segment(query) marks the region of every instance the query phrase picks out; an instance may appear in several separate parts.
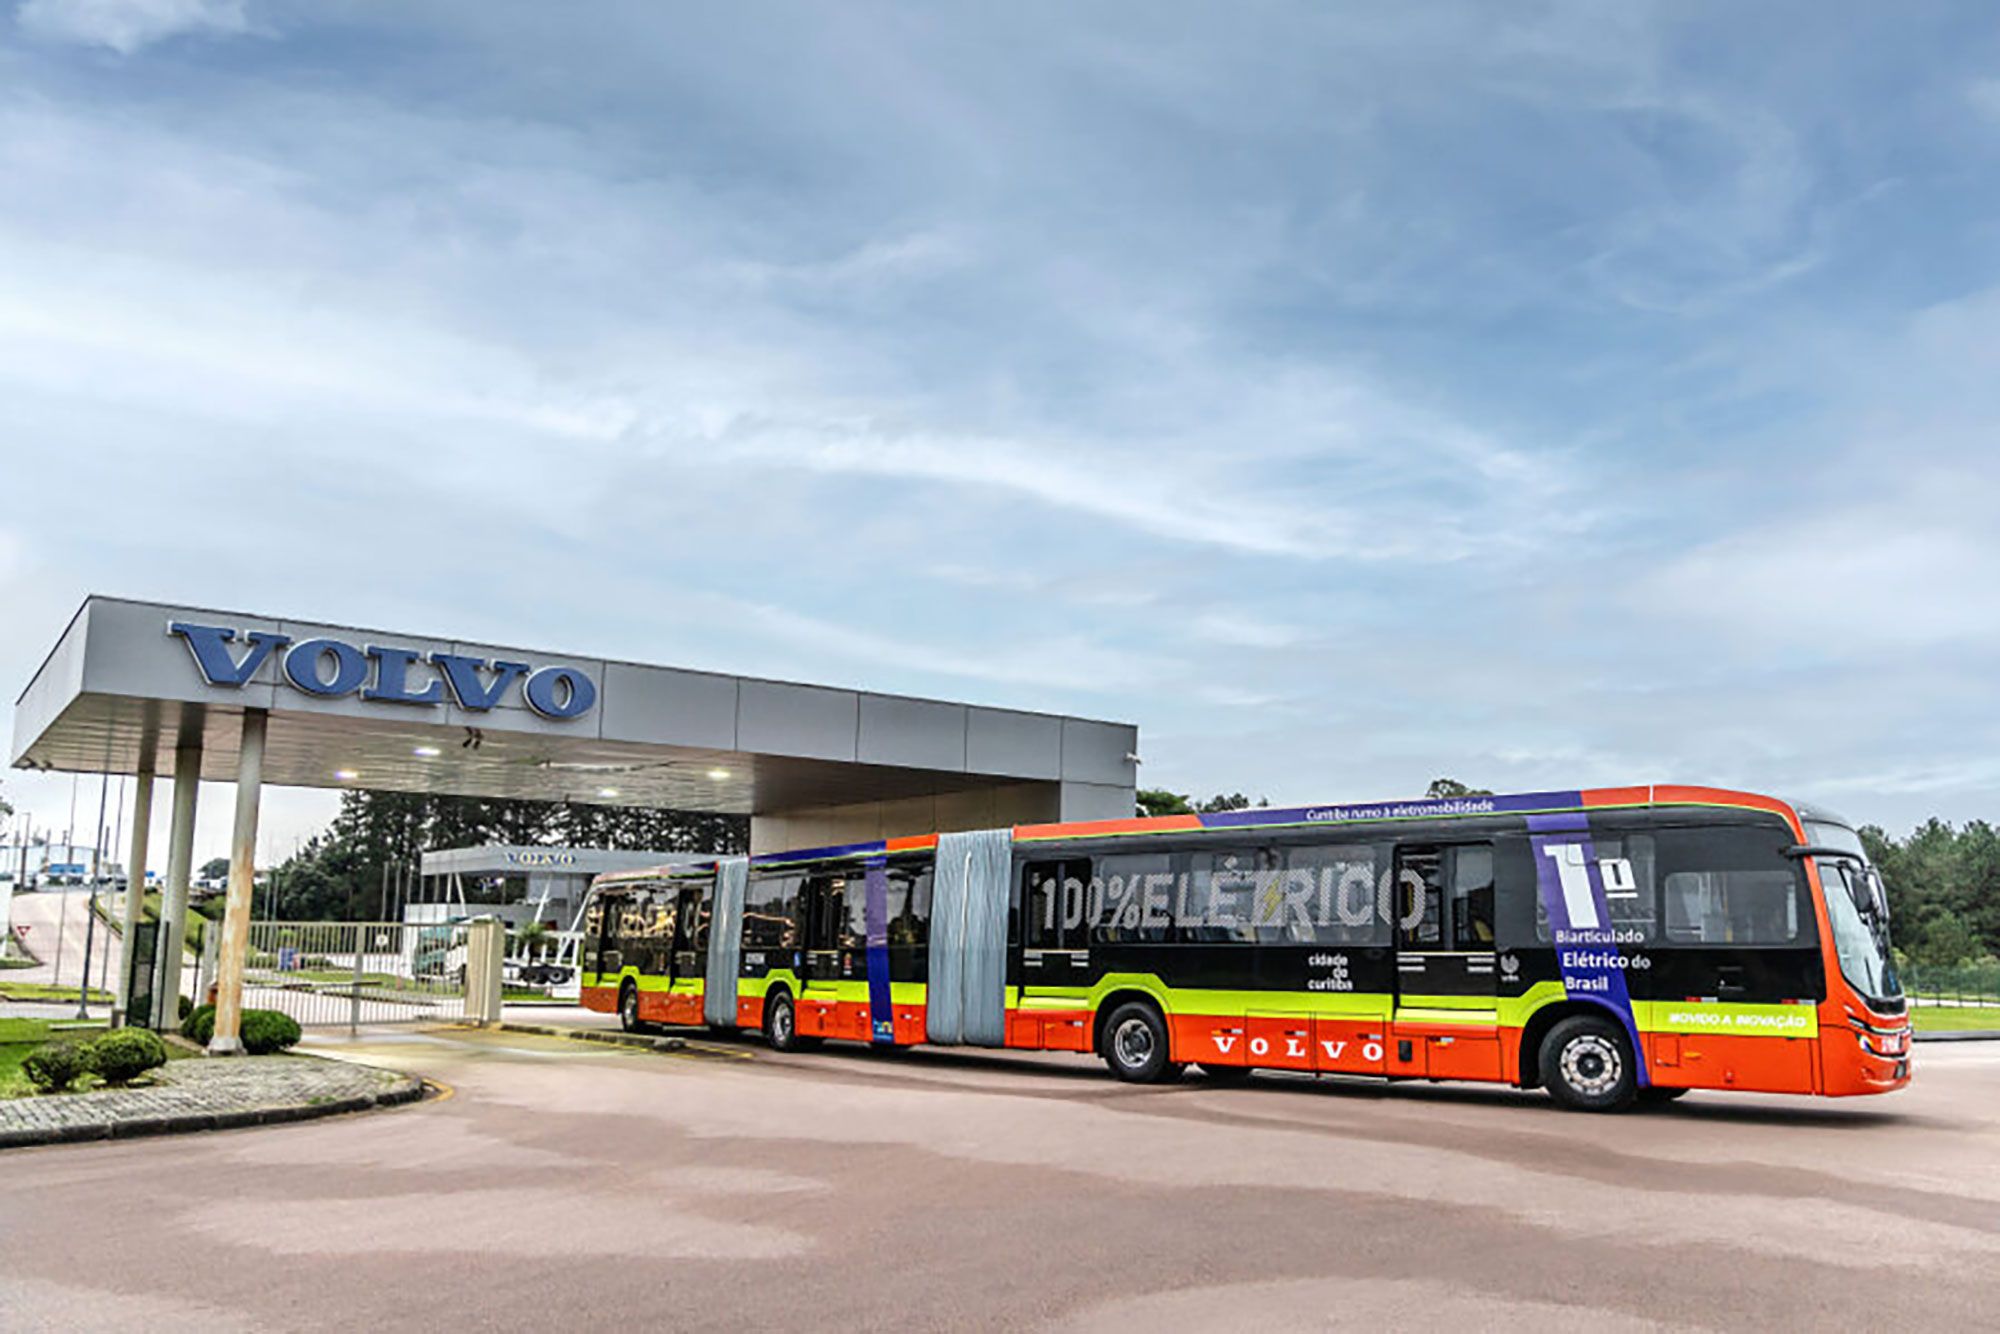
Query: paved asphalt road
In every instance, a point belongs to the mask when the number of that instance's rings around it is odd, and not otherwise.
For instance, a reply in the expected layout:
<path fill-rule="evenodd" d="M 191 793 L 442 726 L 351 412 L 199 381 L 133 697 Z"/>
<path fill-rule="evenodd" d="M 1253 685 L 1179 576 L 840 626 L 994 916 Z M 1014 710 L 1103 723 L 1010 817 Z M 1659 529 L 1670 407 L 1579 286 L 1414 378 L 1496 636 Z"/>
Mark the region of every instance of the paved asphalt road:
<path fill-rule="evenodd" d="M 781 1058 L 747 1045 L 669 1056 L 509 1034 L 375 1035 L 328 1049 L 432 1075 L 453 1087 L 442 1101 L 329 1121 L 167 1140 L 21 1150 L 0 1155 L 0 1329 L 445 1328 L 571 1330 L 912 1327 L 1113 1329 L 1500 1328 L 1959 1329 L 2000 1326 L 2000 1043 L 1923 1049 L 1915 1087 L 1888 1099 L 1836 1103 L 1698 1094 L 1669 1110 L 1609 1118 L 1563 1114 L 1539 1097 L 1467 1088 L 1261 1081 L 1246 1089 L 1121 1087 L 1081 1058 L 841 1051 Z"/>
<path fill-rule="evenodd" d="M 78 985 L 87 945 L 91 985 L 115 988 L 120 956 L 119 938 L 100 921 L 90 930 L 89 894 L 81 889 L 74 892 L 43 892 L 14 895 L 11 901 L 11 924 L 28 928 L 24 942 L 39 962 L 38 966 L 0 971 L 0 986 L 7 981 Z M 122 911 L 122 896 L 114 896 L 107 891 L 101 897 L 105 903 L 117 902 L 117 911 Z"/>

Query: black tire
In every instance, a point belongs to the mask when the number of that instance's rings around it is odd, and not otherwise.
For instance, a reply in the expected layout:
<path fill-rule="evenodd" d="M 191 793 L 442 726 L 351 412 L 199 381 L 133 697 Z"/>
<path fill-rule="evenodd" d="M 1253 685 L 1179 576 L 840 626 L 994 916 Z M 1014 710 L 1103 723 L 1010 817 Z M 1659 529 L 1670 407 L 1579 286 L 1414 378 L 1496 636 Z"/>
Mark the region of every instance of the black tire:
<path fill-rule="evenodd" d="M 797 1031 L 795 1006 L 788 992 L 780 991 L 766 1000 L 763 1010 L 762 1032 L 766 1044 L 775 1051 L 786 1052 L 801 1050 L 804 1044 Z"/>
<path fill-rule="evenodd" d="M 1642 1105 L 1664 1105 L 1683 1097 L 1689 1090 L 1684 1087 L 1665 1087 L 1654 1085 L 1637 1091 L 1637 1101 Z"/>
<path fill-rule="evenodd" d="M 1214 1065 L 1203 1063 L 1195 1066 L 1207 1081 L 1221 1085 L 1240 1085 L 1248 1082 L 1254 1072 L 1253 1068 L 1244 1066 Z"/>
<path fill-rule="evenodd" d="M 1101 1054 L 1115 1075 L 1124 1082 L 1143 1083 L 1165 1082 L 1179 1077 L 1183 1069 L 1169 1060 L 1169 1038 L 1165 1023 L 1158 1010 L 1148 1002 L 1128 1002 L 1112 1012 L 1103 1029 Z"/>
<path fill-rule="evenodd" d="M 621 986 L 619 1001 L 619 1015 L 621 1026 L 625 1032 L 639 1032 L 644 1026 L 638 1015 L 638 989 L 632 979 L 627 979 Z"/>
<path fill-rule="evenodd" d="M 1635 1061 L 1623 1029 L 1609 1020 L 1580 1014 L 1557 1023 L 1544 1039 L 1539 1052 L 1541 1082 L 1559 1104 L 1570 1110 L 1603 1112 L 1621 1110 L 1632 1104 L 1636 1094 Z"/>

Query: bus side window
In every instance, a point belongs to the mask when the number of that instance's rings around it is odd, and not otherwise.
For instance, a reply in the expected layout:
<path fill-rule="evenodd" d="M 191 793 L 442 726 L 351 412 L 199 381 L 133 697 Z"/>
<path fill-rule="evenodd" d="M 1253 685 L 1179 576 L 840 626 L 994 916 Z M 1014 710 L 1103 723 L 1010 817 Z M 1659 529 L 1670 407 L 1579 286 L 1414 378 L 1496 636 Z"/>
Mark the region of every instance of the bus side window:
<path fill-rule="evenodd" d="M 1661 829 L 1658 836 L 1665 944 L 1676 945 L 1774 946 L 1813 943 L 1812 913 L 1800 865 L 1782 856 L 1790 833 L 1747 827 Z"/>
<path fill-rule="evenodd" d="M 1495 884 L 1493 848 L 1489 843 L 1456 845 L 1451 848 L 1450 909 L 1453 942 L 1457 948 L 1473 950 L 1489 949 L 1495 944 Z"/>
<path fill-rule="evenodd" d="M 797 922 L 801 878 L 795 873 L 776 872 L 752 875 L 746 888 L 742 936 L 744 949 L 757 951 L 772 950 L 790 951 L 798 948 Z"/>
<path fill-rule="evenodd" d="M 1098 859 L 1088 893 L 1089 939 L 1082 944 L 1092 947 L 1102 944 L 1164 943 L 1172 939 L 1175 892 L 1188 866 L 1187 855 L 1161 851 L 1113 853 Z"/>
<path fill-rule="evenodd" d="M 867 876 L 864 870 L 858 868 L 833 884 L 843 886 L 843 916 L 840 929 L 838 947 L 843 950 L 858 951 L 867 949 Z"/>
<path fill-rule="evenodd" d="M 1654 836 L 1646 833 L 1622 833 L 1614 830 L 1590 835 L 1593 885 L 1601 886 L 1610 924 L 1628 939 L 1636 932 L 1639 943 L 1657 940 L 1657 856 Z M 1536 888 L 1534 913 L 1536 940 L 1547 944 L 1551 939 L 1547 908 Z M 1537 867 L 1537 888 L 1543 871 Z"/>
<path fill-rule="evenodd" d="M 1066 879 L 1074 875 L 1075 861 L 1052 860 L 1025 863 L 1022 873 L 1024 914 L 1022 944 L 1031 949 L 1063 948 L 1068 933 L 1063 888 Z"/>
<path fill-rule="evenodd" d="M 888 943 L 891 948 L 915 948 L 927 945 L 932 893 L 932 867 L 928 864 L 892 864 L 886 868 L 886 916 L 888 928 Z"/>
<path fill-rule="evenodd" d="M 1208 848 L 1188 854 L 1184 894 L 1176 893 L 1176 940 L 1186 943 L 1248 943 L 1270 935 L 1268 930 L 1283 917 L 1278 850 L 1268 847 Z"/>

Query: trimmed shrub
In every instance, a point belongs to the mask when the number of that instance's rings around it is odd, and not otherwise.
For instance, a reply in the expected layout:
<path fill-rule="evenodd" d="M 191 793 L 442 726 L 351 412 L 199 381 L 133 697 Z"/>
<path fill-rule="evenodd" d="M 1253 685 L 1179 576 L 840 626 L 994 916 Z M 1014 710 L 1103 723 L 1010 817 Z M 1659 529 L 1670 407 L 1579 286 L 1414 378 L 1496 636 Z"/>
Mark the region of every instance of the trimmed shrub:
<path fill-rule="evenodd" d="M 180 1026 L 182 1036 L 205 1047 L 212 1036 L 215 1008 L 213 1004 L 204 1004 L 191 1010 Z"/>
<path fill-rule="evenodd" d="M 165 1064 L 168 1058 L 164 1042 L 154 1033 L 140 1028 L 120 1028 L 98 1037 L 89 1046 L 88 1057 L 97 1074 L 109 1084 L 121 1085 L 140 1075 Z"/>
<path fill-rule="evenodd" d="M 59 1092 L 68 1088 L 79 1078 L 93 1070 L 91 1054 L 82 1043 L 59 1041 L 42 1045 L 27 1055 L 22 1062 L 23 1073 L 37 1089 L 45 1093 Z"/>
<path fill-rule="evenodd" d="M 191 998 L 185 995 L 178 996 L 178 1018 L 180 1022 L 185 1023 L 194 1008 L 194 1004 Z"/>
<path fill-rule="evenodd" d="M 253 1055 L 273 1054 L 290 1047 L 299 1041 L 301 1034 L 300 1026 L 294 1019 L 280 1011 L 257 1009 L 243 1011 L 241 1020 L 240 1035 L 244 1050 Z"/>

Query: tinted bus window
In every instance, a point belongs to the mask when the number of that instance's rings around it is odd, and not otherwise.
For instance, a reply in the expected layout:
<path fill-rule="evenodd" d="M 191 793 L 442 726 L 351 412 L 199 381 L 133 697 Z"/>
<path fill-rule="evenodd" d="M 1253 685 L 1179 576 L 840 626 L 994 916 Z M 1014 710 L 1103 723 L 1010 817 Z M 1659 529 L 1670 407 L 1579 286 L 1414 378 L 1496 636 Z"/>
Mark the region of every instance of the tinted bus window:
<path fill-rule="evenodd" d="M 1166 852 L 1115 853 L 1098 859 L 1090 889 L 1090 944 L 1141 943 L 1163 943 L 1171 939 L 1177 874 L 1185 865 L 1185 858 Z"/>
<path fill-rule="evenodd" d="M 1280 917 L 1282 855 L 1273 847 L 1202 850 L 1189 856 L 1184 893 L 1176 896 L 1176 939 L 1191 943 L 1254 942 L 1258 937 L 1258 927 L 1274 925 Z"/>
<path fill-rule="evenodd" d="M 886 871 L 886 915 L 888 923 L 888 942 L 891 947 L 917 947 L 927 944 L 933 881 L 932 869 L 928 864 L 919 866 L 891 864 Z"/>
<path fill-rule="evenodd" d="M 1286 853 L 1287 913 L 1275 939 L 1285 943 L 1357 946 L 1389 944 L 1389 919 L 1378 907 L 1379 873 L 1377 850 L 1370 845 L 1336 845 L 1287 848 Z M 1299 920 L 1302 906 L 1310 920 L 1310 935 Z M 1309 887 L 1310 891 L 1301 903 L 1297 896 Z"/>
<path fill-rule="evenodd" d="M 1610 924 L 1626 939 L 1647 942 L 1657 941 L 1657 859 L 1655 838 L 1645 833 L 1622 836 L 1592 835 L 1591 848 L 1596 855 L 1597 878 L 1602 883 Z M 1546 907 L 1537 895 L 1535 907 L 1536 934 L 1539 941 L 1548 942 L 1551 938 Z"/>
<path fill-rule="evenodd" d="M 1658 851 L 1664 939 L 1667 944 L 1752 946 L 1788 945 L 1811 941 L 1811 913 L 1800 868 L 1781 854 L 1791 840 L 1785 831 L 1744 828 L 1661 830 Z"/>
<path fill-rule="evenodd" d="M 789 950 L 798 948 L 797 918 L 802 877 L 793 872 L 752 875 L 746 887 L 742 936 L 745 949 L 770 950 Z"/>

